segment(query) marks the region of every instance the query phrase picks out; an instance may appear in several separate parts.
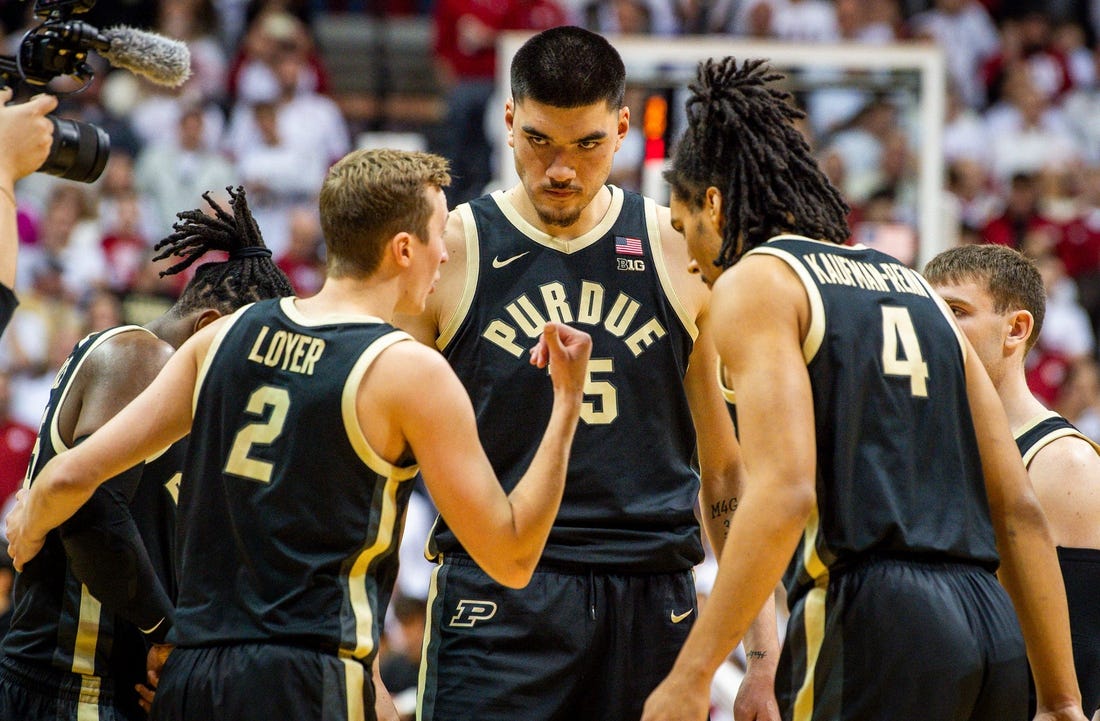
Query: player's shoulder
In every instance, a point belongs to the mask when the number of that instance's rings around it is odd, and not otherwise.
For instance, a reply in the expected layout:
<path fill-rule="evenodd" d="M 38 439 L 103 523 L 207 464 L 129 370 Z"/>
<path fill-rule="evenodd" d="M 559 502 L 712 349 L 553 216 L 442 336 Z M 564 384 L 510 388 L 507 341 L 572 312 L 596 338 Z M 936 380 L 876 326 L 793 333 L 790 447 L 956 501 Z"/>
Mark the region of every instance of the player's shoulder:
<path fill-rule="evenodd" d="M 171 345 L 148 330 L 139 326 L 129 326 L 116 329 L 90 352 L 85 366 L 91 371 L 96 372 L 108 370 L 114 373 L 124 372 L 151 367 L 162 367 L 175 350 Z"/>
<path fill-rule="evenodd" d="M 1068 474 L 1076 474 L 1076 469 L 1084 471 L 1100 480 L 1100 450 L 1095 443 L 1079 435 L 1072 434 L 1062 436 L 1051 441 L 1037 452 L 1029 467 L 1032 472 L 1041 471 L 1049 471 L 1053 477 L 1063 478 Z"/>

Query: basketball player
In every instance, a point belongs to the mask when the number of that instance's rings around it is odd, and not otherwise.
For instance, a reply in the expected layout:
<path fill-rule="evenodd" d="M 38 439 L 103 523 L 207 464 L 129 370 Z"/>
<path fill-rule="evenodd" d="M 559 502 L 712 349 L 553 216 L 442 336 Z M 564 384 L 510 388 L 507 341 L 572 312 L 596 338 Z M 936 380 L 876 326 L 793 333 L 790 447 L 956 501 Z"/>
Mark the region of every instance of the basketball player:
<path fill-rule="evenodd" d="M 623 103 L 626 70 L 618 53 L 603 37 L 577 27 L 558 27 L 537 34 L 522 46 L 511 63 L 511 98 L 505 103 L 504 118 L 520 183 L 460 206 L 452 213 L 445 236 L 450 259 L 425 314 L 402 324 L 421 340 L 441 350 L 473 398 L 480 436 L 506 491 L 514 487 L 538 443 L 537 428 L 550 411 L 552 396 L 522 354 L 547 320 L 576 324 L 594 336 L 583 407 L 562 505 L 532 584 L 520 591 L 504 588 L 479 570 L 447 524 L 439 523 L 432 540 L 439 561 L 431 592 L 420 714 L 422 721 L 536 721 L 554 719 L 637 720 L 644 697 L 667 672 L 697 613 L 692 567 L 704 557 L 695 509 L 701 486 L 691 458 L 698 442 L 703 490 L 701 511 L 715 549 L 722 551 L 725 525 L 737 504 L 736 442 L 717 382 L 706 314 L 709 291 L 686 271 L 688 256 L 669 224 L 667 209 L 644 197 L 606 184 L 615 154 L 629 129 L 629 110 Z M 770 638 L 753 639 L 754 647 L 774 667 L 779 645 L 772 621 Z M 492 617 L 470 619 L 464 611 L 468 598 L 493 605 Z M 769 674 L 765 685 L 745 684 L 774 705 Z"/>
<path fill-rule="evenodd" d="M 176 353 L 147 391 L 77 449 L 54 459 L 13 512 L 8 531 L 17 568 L 33 556 L 45 530 L 64 519 L 105 476 L 192 431 L 180 498 L 179 594 L 172 640 L 177 645 L 165 664 L 151 715 L 160 720 L 374 719 L 374 685 L 363 680 L 376 655 L 380 626 L 393 585 L 404 510 L 418 466 L 438 508 L 489 575 L 512 587 L 528 582 L 560 501 L 572 438 L 579 416 L 590 341 L 586 334 L 556 323 L 546 324 L 529 362 L 545 370 L 532 382 L 553 387 L 555 400 L 541 443 L 522 482 L 506 497 L 481 449 L 469 398 L 443 358 L 382 319 L 422 310 L 447 256 L 442 237 L 448 211 L 442 187 L 449 182 L 446 160 L 430 154 L 382 150 L 353 152 L 330 168 L 319 198 L 327 252 L 327 281 L 315 296 L 259 302 L 200 331 Z M 472 597 L 460 612 L 474 619 L 492 615 L 492 606 Z"/>
<path fill-rule="evenodd" d="M 42 552 L 15 580 L 11 628 L 4 639 L 0 661 L 0 719 L 145 719 L 134 686 L 145 680 L 147 643 L 162 643 L 172 623 L 175 584 L 171 570 L 174 500 L 179 488 L 185 440 L 157 457 L 120 468 L 65 524 L 47 534 Z M 273 263 L 248 210 L 243 190 L 231 191 L 232 216 L 204 195 L 218 215 L 212 219 L 197 210 L 180 214 L 176 232 L 157 246 L 163 257 L 186 252 L 186 257 L 164 273 L 176 274 L 213 249 L 228 252 L 228 260 L 203 264 L 169 311 L 146 326 L 124 325 L 89 335 L 77 344 L 57 375 L 26 477 L 32 487 L 46 462 L 89 436 L 149 385 L 178 346 L 215 319 L 255 300 L 289 295 L 292 291 L 286 276 Z"/>
<path fill-rule="evenodd" d="M 1091 716 L 1100 709 L 1100 606 L 1094 596 L 1100 581 L 1100 448 L 1060 415 L 1046 408 L 1029 390 L 1025 374 L 1025 357 L 1038 339 L 1045 313 L 1045 291 L 1040 273 L 1034 263 L 1013 249 L 998 245 L 966 245 L 940 253 L 925 267 L 924 276 L 946 302 L 989 374 L 1003 404 L 1033 486 L 1050 525 L 1067 594 L 1074 660 L 1085 712 Z"/>
<path fill-rule="evenodd" d="M 753 554 L 724 554 L 711 596 L 669 676 L 646 702 L 645 721 L 706 718 L 706 684 L 783 575 L 792 610 L 775 686 L 784 719 L 881 719 L 1007 721 L 1026 717 L 1027 699 L 1025 645 L 1036 670 L 1040 718 L 1084 720 L 1070 650 L 1064 591 L 1047 525 L 1026 477 L 994 388 L 944 304 L 919 275 L 881 252 L 847 245 L 846 205 L 818 168 L 793 120 L 803 116 L 771 82 L 782 79 L 758 59 L 739 64 L 728 58 L 703 62 L 687 103 L 688 126 L 666 174 L 672 190 L 672 222 L 686 237 L 696 271 L 712 286 L 715 339 L 727 385 L 734 390 L 746 472 L 745 490 L 726 543 L 753 546 Z"/>

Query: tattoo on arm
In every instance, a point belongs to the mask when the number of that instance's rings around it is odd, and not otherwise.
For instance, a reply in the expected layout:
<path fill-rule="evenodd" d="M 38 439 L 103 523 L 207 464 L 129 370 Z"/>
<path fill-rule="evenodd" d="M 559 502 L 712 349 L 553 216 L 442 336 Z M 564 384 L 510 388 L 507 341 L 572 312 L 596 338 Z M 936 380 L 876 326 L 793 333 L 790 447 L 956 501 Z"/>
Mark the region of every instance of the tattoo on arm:
<path fill-rule="evenodd" d="M 739 502 L 737 496 L 735 496 L 712 503 L 710 507 L 710 519 L 723 519 L 723 525 L 725 530 L 725 534 L 728 534 L 731 519 L 738 506 Z"/>
<path fill-rule="evenodd" d="M 767 653 L 766 651 L 758 650 L 751 650 L 746 653 L 747 658 L 752 659 L 761 659 L 766 657 Z"/>

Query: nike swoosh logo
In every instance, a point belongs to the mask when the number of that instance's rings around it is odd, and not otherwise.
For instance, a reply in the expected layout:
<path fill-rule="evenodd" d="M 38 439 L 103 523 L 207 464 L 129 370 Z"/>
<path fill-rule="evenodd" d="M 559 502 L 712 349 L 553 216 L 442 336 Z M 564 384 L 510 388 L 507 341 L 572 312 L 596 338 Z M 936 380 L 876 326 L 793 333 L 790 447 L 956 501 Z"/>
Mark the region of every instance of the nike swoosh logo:
<path fill-rule="evenodd" d="M 528 254 L 531 251 L 527 251 L 511 257 L 504 260 L 500 260 L 499 257 L 494 257 L 492 264 L 493 268 L 499 269 L 504 267 L 524 256 Z"/>
<path fill-rule="evenodd" d="M 681 622 L 689 616 L 694 610 L 689 608 L 687 611 L 681 614 L 677 614 L 674 612 L 670 612 L 670 619 L 673 624 L 677 624 Z"/>

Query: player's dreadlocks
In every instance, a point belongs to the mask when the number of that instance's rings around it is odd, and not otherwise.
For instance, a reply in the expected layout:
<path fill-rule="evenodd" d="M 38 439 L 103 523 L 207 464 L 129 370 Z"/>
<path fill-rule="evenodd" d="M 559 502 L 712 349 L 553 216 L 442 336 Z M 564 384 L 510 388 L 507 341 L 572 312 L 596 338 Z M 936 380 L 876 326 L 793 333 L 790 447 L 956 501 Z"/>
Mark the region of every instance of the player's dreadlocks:
<path fill-rule="evenodd" d="M 726 269 L 738 261 L 744 252 L 780 234 L 793 232 L 842 244 L 848 240 L 847 205 L 819 168 L 804 137 L 792 123 L 805 114 L 790 104 L 791 94 L 767 85 L 785 77 L 771 70 L 762 59 L 746 60 L 739 68 L 733 57 L 700 62 L 696 81 L 690 85 L 691 95 L 686 105 L 688 125 L 665 174 L 674 195 L 697 208 L 702 207 L 708 186 L 720 188 L 723 200 L 723 244 L 715 265 Z"/>
<path fill-rule="evenodd" d="M 202 196 L 215 213 L 214 218 L 197 209 L 178 213 L 173 233 L 156 244 L 154 261 L 176 256 L 184 259 L 161 272 L 161 276 L 176 274 L 188 268 L 210 250 L 221 250 L 230 254 L 226 261 L 207 263 L 199 267 L 173 307 L 173 312 L 181 316 L 200 308 L 214 308 L 223 313 L 230 313 L 248 303 L 267 298 L 294 295 L 288 278 L 274 262 L 248 206 L 243 187 L 226 188 L 230 196 L 231 215 L 205 192 Z"/>

